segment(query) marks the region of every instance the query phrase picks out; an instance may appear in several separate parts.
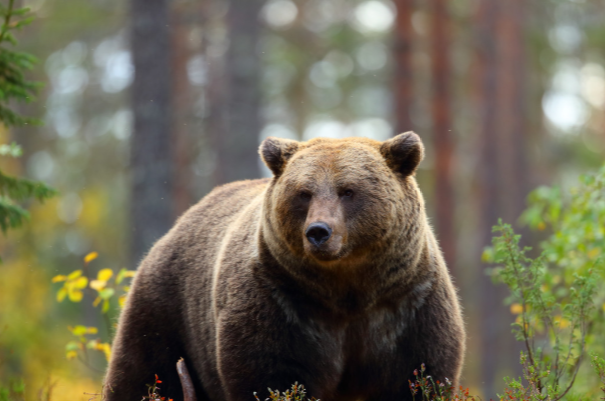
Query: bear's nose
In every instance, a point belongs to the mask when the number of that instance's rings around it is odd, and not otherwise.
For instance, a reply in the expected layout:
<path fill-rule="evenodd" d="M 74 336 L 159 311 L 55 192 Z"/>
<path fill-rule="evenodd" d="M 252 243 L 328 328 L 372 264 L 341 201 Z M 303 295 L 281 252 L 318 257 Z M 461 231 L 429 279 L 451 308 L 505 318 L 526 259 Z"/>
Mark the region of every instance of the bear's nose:
<path fill-rule="evenodd" d="M 332 232 L 331 228 L 325 223 L 321 222 L 310 224 L 305 233 L 305 234 L 310 243 L 316 246 L 319 246 L 326 242 L 330 237 Z"/>

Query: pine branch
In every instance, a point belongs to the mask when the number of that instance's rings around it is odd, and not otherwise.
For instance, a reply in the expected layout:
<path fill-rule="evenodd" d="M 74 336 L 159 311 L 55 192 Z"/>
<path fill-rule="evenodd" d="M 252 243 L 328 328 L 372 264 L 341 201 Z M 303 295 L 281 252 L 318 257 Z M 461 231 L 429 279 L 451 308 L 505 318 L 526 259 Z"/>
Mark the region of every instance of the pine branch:
<path fill-rule="evenodd" d="M 9 176 L 4 174 L 0 170 L 0 195 L 13 200 L 14 201 L 22 201 L 33 197 L 39 201 L 43 201 L 57 195 L 56 191 L 43 183 L 26 179 Z"/>
<path fill-rule="evenodd" d="M 13 229 L 18 227 L 22 225 L 25 220 L 29 219 L 29 213 L 22 208 L 16 205 L 8 199 L 4 197 L 0 197 L 0 229 L 4 234 L 9 228 Z"/>
<path fill-rule="evenodd" d="M 32 18 L 26 15 L 30 12 L 28 8 L 14 9 L 14 0 L 10 0 L 8 7 L 2 6 L 0 10 L 0 17 L 4 17 L 2 26 L 0 30 L 0 120 L 6 127 L 33 124 L 40 124 L 40 120 L 34 118 L 22 116 L 10 108 L 9 101 L 31 102 L 41 86 L 40 82 L 28 81 L 25 77 L 24 72 L 32 69 L 37 62 L 36 58 L 31 54 L 20 52 L 7 48 L 9 44 L 13 46 L 17 44 L 13 32 L 30 23 Z"/>
<path fill-rule="evenodd" d="M 41 120 L 21 115 L 9 107 L 11 103 L 16 101 L 25 102 L 31 102 L 41 85 L 41 83 L 26 80 L 25 71 L 31 70 L 38 60 L 32 55 L 7 48 L 7 46 L 15 46 L 17 42 L 12 32 L 32 22 L 28 8 L 14 9 L 14 0 L 10 0 L 7 6 L 0 4 L 0 20 L 3 24 L 0 28 L 0 123 L 7 127 L 20 126 L 30 124 L 40 124 Z M 32 198 L 42 201 L 55 195 L 56 191 L 43 183 L 7 175 L 0 171 L 0 230 L 5 233 L 8 229 L 12 229 L 20 226 L 29 218 L 29 214 L 19 203 Z M 0 145 L 0 156 L 20 157 L 21 149 L 15 144 L 10 145 Z"/>

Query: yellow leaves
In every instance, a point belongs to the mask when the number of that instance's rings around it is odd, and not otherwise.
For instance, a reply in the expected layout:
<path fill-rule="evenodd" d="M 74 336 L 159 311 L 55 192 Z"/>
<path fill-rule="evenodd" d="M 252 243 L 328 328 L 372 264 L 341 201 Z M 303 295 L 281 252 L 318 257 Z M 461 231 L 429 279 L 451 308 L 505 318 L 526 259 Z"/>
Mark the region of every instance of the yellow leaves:
<path fill-rule="evenodd" d="M 118 284 L 118 285 L 122 282 L 124 278 L 131 278 L 135 276 L 136 271 L 130 270 L 128 270 L 124 268 L 122 268 L 118 274 L 116 278 L 116 284 Z"/>
<path fill-rule="evenodd" d="M 122 295 L 118 298 L 118 300 L 120 308 L 124 308 L 127 296 L 126 294 Z"/>
<path fill-rule="evenodd" d="M 57 291 L 57 299 L 60 303 L 67 297 L 73 302 L 80 302 L 83 297 L 83 290 L 88 287 L 98 293 L 93 303 L 94 308 L 102 304 L 101 312 L 105 314 L 109 311 L 111 299 L 116 295 L 120 308 L 123 308 L 127 298 L 127 294 L 130 289 L 129 283 L 122 283 L 125 279 L 134 277 L 136 272 L 123 268 L 116 274 L 111 268 L 104 268 L 98 272 L 95 279 L 89 281 L 88 277 L 84 276 L 82 270 L 76 270 L 67 275 L 58 275 L 52 278 L 53 283 L 63 282 L 63 286 Z M 103 353 L 108 362 L 111 357 L 111 343 L 104 343 L 99 339 L 90 340 L 85 337 L 99 333 L 97 328 L 78 325 L 74 327 L 68 327 L 72 334 L 77 337 L 79 341 L 71 341 L 66 346 L 66 359 L 71 360 L 81 357 L 82 352 L 85 359 L 89 358 L 86 354 L 88 349 L 95 350 Z M 84 257 L 83 261 L 86 266 L 100 255 L 96 252 L 91 252 Z"/>
<path fill-rule="evenodd" d="M 65 298 L 69 298 L 73 302 L 80 302 L 83 298 L 83 291 L 87 286 L 99 293 L 93 302 L 93 306 L 97 307 L 102 301 L 102 313 L 108 313 L 110 306 L 110 300 L 120 288 L 119 286 L 124 279 L 134 277 L 135 271 L 122 268 L 114 277 L 114 271 L 109 268 L 105 268 L 98 271 L 96 279 L 89 282 L 88 278 L 83 275 L 83 270 L 76 270 L 68 275 L 58 275 L 52 278 L 52 283 L 63 282 L 63 286 L 58 290 L 56 300 L 61 303 Z M 97 252 L 91 252 L 82 259 L 86 265 L 100 256 Z M 119 306 L 123 307 L 125 303 L 125 293 L 118 298 Z M 121 289 L 125 292 L 129 292 L 129 286 L 122 286 Z M 110 285 L 110 280 L 115 277 L 115 285 Z"/>
<path fill-rule="evenodd" d="M 519 314 L 523 313 L 523 307 L 521 304 L 515 303 L 510 306 L 510 312 L 515 315 L 519 315 Z"/>
<path fill-rule="evenodd" d="M 56 298 L 58 302 L 62 302 L 66 296 L 67 294 L 67 289 L 64 287 L 60 289 L 57 294 L 57 298 Z"/>
<path fill-rule="evenodd" d="M 68 360 L 72 360 L 76 358 L 77 358 L 77 351 L 67 351 L 66 353 L 66 357 Z"/>
<path fill-rule="evenodd" d="M 588 252 L 587 255 L 591 260 L 594 259 L 596 259 L 600 254 L 601 253 L 599 248 L 594 248 Z"/>
<path fill-rule="evenodd" d="M 69 291 L 68 289 L 68 294 L 70 301 L 75 302 L 75 303 L 79 302 L 83 299 L 83 295 L 82 291 L 77 290 L 73 290 Z"/>
<path fill-rule="evenodd" d="M 481 261 L 484 263 L 492 263 L 494 259 L 494 252 L 493 248 L 489 247 L 487 248 L 485 248 L 481 256 Z"/>
<path fill-rule="evenodd" d="M 94 301 L 93 304 L 96 308 L 103 300 L 102 313 L 107 313 L 110 307 L 109 300 L 115 293 L 115 288 L 107 288 L 108 281 L 113 277 L 113 269 L 105 268 L 98 272 L 96 281 L 95 279 L 90 283 L 90 287 L 98 292 L 98 295 Z"/>
<path fill-rule="evenodd" d="M 67 280 L 73 280 L 81 276 L 82 274 L 82 270 L 75 270 L 67 276 Z"/>
<path fill-rule="evenodd" d="M 67 280 L 67 276 L 63 275 L 58 275 L 54 277 L 53 277 L 51 281 L 53 283 L 61 282 Z"/>
<path fill-rule="evenodd" d="M 115 286 L 111 287 L 108 287 L 109 280 L 113 277 L 114 273 L 112 269 L 103 269 L 98 273 L 97 278 L 90 283 L 90 287 L 98 292 L 98 295 L 92 305 L 96 307 L 103 301 L 102 309 L 102 313 L 108 313 L 110 305 L 109 300 L 116 294 L 117 286 L 126 278 L 133 278 L 136 272 L 122 268 L 115 277 Z M 118 302 L 121 308 L 125 305 L 126 294 L 124 294 L 118 297 Z M 129 292 L 130 286 L 123 286 L 122 289 L 125 293 Z"/>
<path fill-rule="evenodd" d="M 113 270 L 109 269 L 110 268 L 106 268 L 99 271 L 97 278 L 99 281 L 103 281 L 107 282 L 113 275 Z"/>
<path fill-rule="evenodd" d="M 91 288 L 97 291 L 101 291 L 106 287 L 107 283 L 109 280 L 113 275 L 113 270 L 108 268 L 106 268 L 99 271 L 99 272 L 96 280 L 92 280 L 90 284 Z"/>
<path fill-rule="evenodd" d="M 82 275 L 82 270 L 77 270 L 66 276 L 60 275 L 53 277 L 52 281 L 53 283 L 60 282 L 65 282 L 57 294 L 57 301 L 62 302 L 66 296 L 73 302 L 80 302 L 83 297 L 82 289 L 86 288 L 88 284 L 88 279 Z"/>
<path fill-rule="evenodd" d="M 98 333 L 98 329 L 95 327 L 90 327 L 79 325 L 74 327 L 68 326 L 69 331 L 78 338 L 78 341 L 70 341 L 66 346 L 66 358 L 69 360 L 77 359 L 79 352 L 86 353 L 87 348 L 88 349 L 96 350 L 104 353 L 106 359 L 109 361 L 111 354 L 111 345 L 108 343 L 104 343 L 99 339 L 87 340 L 86 335 L 93 335 Z"/>
<path fill-rule="evenodd" d="M 542 231 L 546 229 L 546 224 L 544 222 L 540 221 L 537 225 L 537 229 L 541 231 Z"/>
<path fill-rule="evenodd" d="M 90 283 L 90 287 L 95 290 L 98 291 L 100 291 L 105 287 L 106 283 L 105 281 L 96 280 L 92 280 Z"/>
<path fill-rule="evenodd" d="M 103 352 L 107 361 L 109 362 L 111 357 L 111 345 L 108 343 L 101 343 L 99 339 L 98 339 L 90 341 L 87 345 L 87 348 Z"/>
<path fill-rule="evenodd" d="M 76 336 L 82 336 L 88 334 L 97 334 L 99 330 L 95 327 L 90 327 L 79 325 L 78 325 L 74 327 L 68 325 L 68 330 L 73 334 Z"/>
<path fill-rule="evenodd" d="M 98 252 L 89 252 L 84 258 L 84 263 L 87 264 L 96 259 L 98 256 L 99 255 Z"/>
<path fill-rule="evenodd" d="M 569 320 L 559 315 L 555 315 L 557 316 L 554 316 L 554 320 L 555 324 L 559 324 L 557 325 L 562 329 L 569 327 L 571 323 Z"/>

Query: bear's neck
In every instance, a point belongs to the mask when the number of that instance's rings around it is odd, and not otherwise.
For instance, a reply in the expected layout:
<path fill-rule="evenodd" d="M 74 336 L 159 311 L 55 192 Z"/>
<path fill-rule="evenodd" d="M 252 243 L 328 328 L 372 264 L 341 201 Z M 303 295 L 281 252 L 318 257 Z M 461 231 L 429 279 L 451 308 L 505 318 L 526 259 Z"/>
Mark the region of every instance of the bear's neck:
<path fill-rule="evenodd" d="M 432 233 L 416 229 L 414 239 L 410 241 L 410 232 L 402 231 L 396 236 L 387 239 L 384 248 L 357 264 L 327 267 L 311 261 L 294 258 L 284 243 L 278 247 L 274 238 L 267 241 L 266 234 L 261 227 L 258 240 L 260 269 L 256 272 L 257 276 L 265 281 L 272 289 L 274 297 L 283 308 L 294 305 L 298 311 L 311 316 L 329 319 L 349 318 L 363 314 L 380 305 L 397 304 L 406 300 L 418 285 L 423 285 L 433 273 L 427 266 L 431 266 L 432 251 L 429 237 Z"/>

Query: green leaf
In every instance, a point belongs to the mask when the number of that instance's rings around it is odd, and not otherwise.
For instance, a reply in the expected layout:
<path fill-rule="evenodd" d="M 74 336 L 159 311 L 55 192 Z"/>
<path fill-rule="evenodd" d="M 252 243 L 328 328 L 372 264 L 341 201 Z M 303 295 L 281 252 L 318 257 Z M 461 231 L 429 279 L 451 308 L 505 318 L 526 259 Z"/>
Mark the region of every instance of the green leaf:
<path fill-rule="evenodd" d="M 88 330 L 86 326 L 78 325 L 71 330 L 71 332 L 76 336 L 81 336 L 88 333 Z"/>
<path fill-rule="evenodd" d="M 0 145 L 0 156 L 4 156 L 19 157 L 22 155 L 22 148 L 19 146 L 14 142 L 10 144 L 4 144 Z"/>
<path fill-rule="evenodd" d="M 99 292 L 99 296 L 104 300 L 108 300 L 109 299 L 114 295 L 115 291 L 113 288 L 105 288 Z"/>
<path fill-rule="evenodd" d="M 77 351 L 80 349 L 79 346 L 78 342 L 74 341 L 70 341 L 70 342 L 66 344 L 66 351 Z"/>
<path fill-rule="evenodd" d="M 109 310 L 110 304 L 108 300 L 104 300 L 103 303 L 102 309 L 102 313 L 107 313 Z"/>

